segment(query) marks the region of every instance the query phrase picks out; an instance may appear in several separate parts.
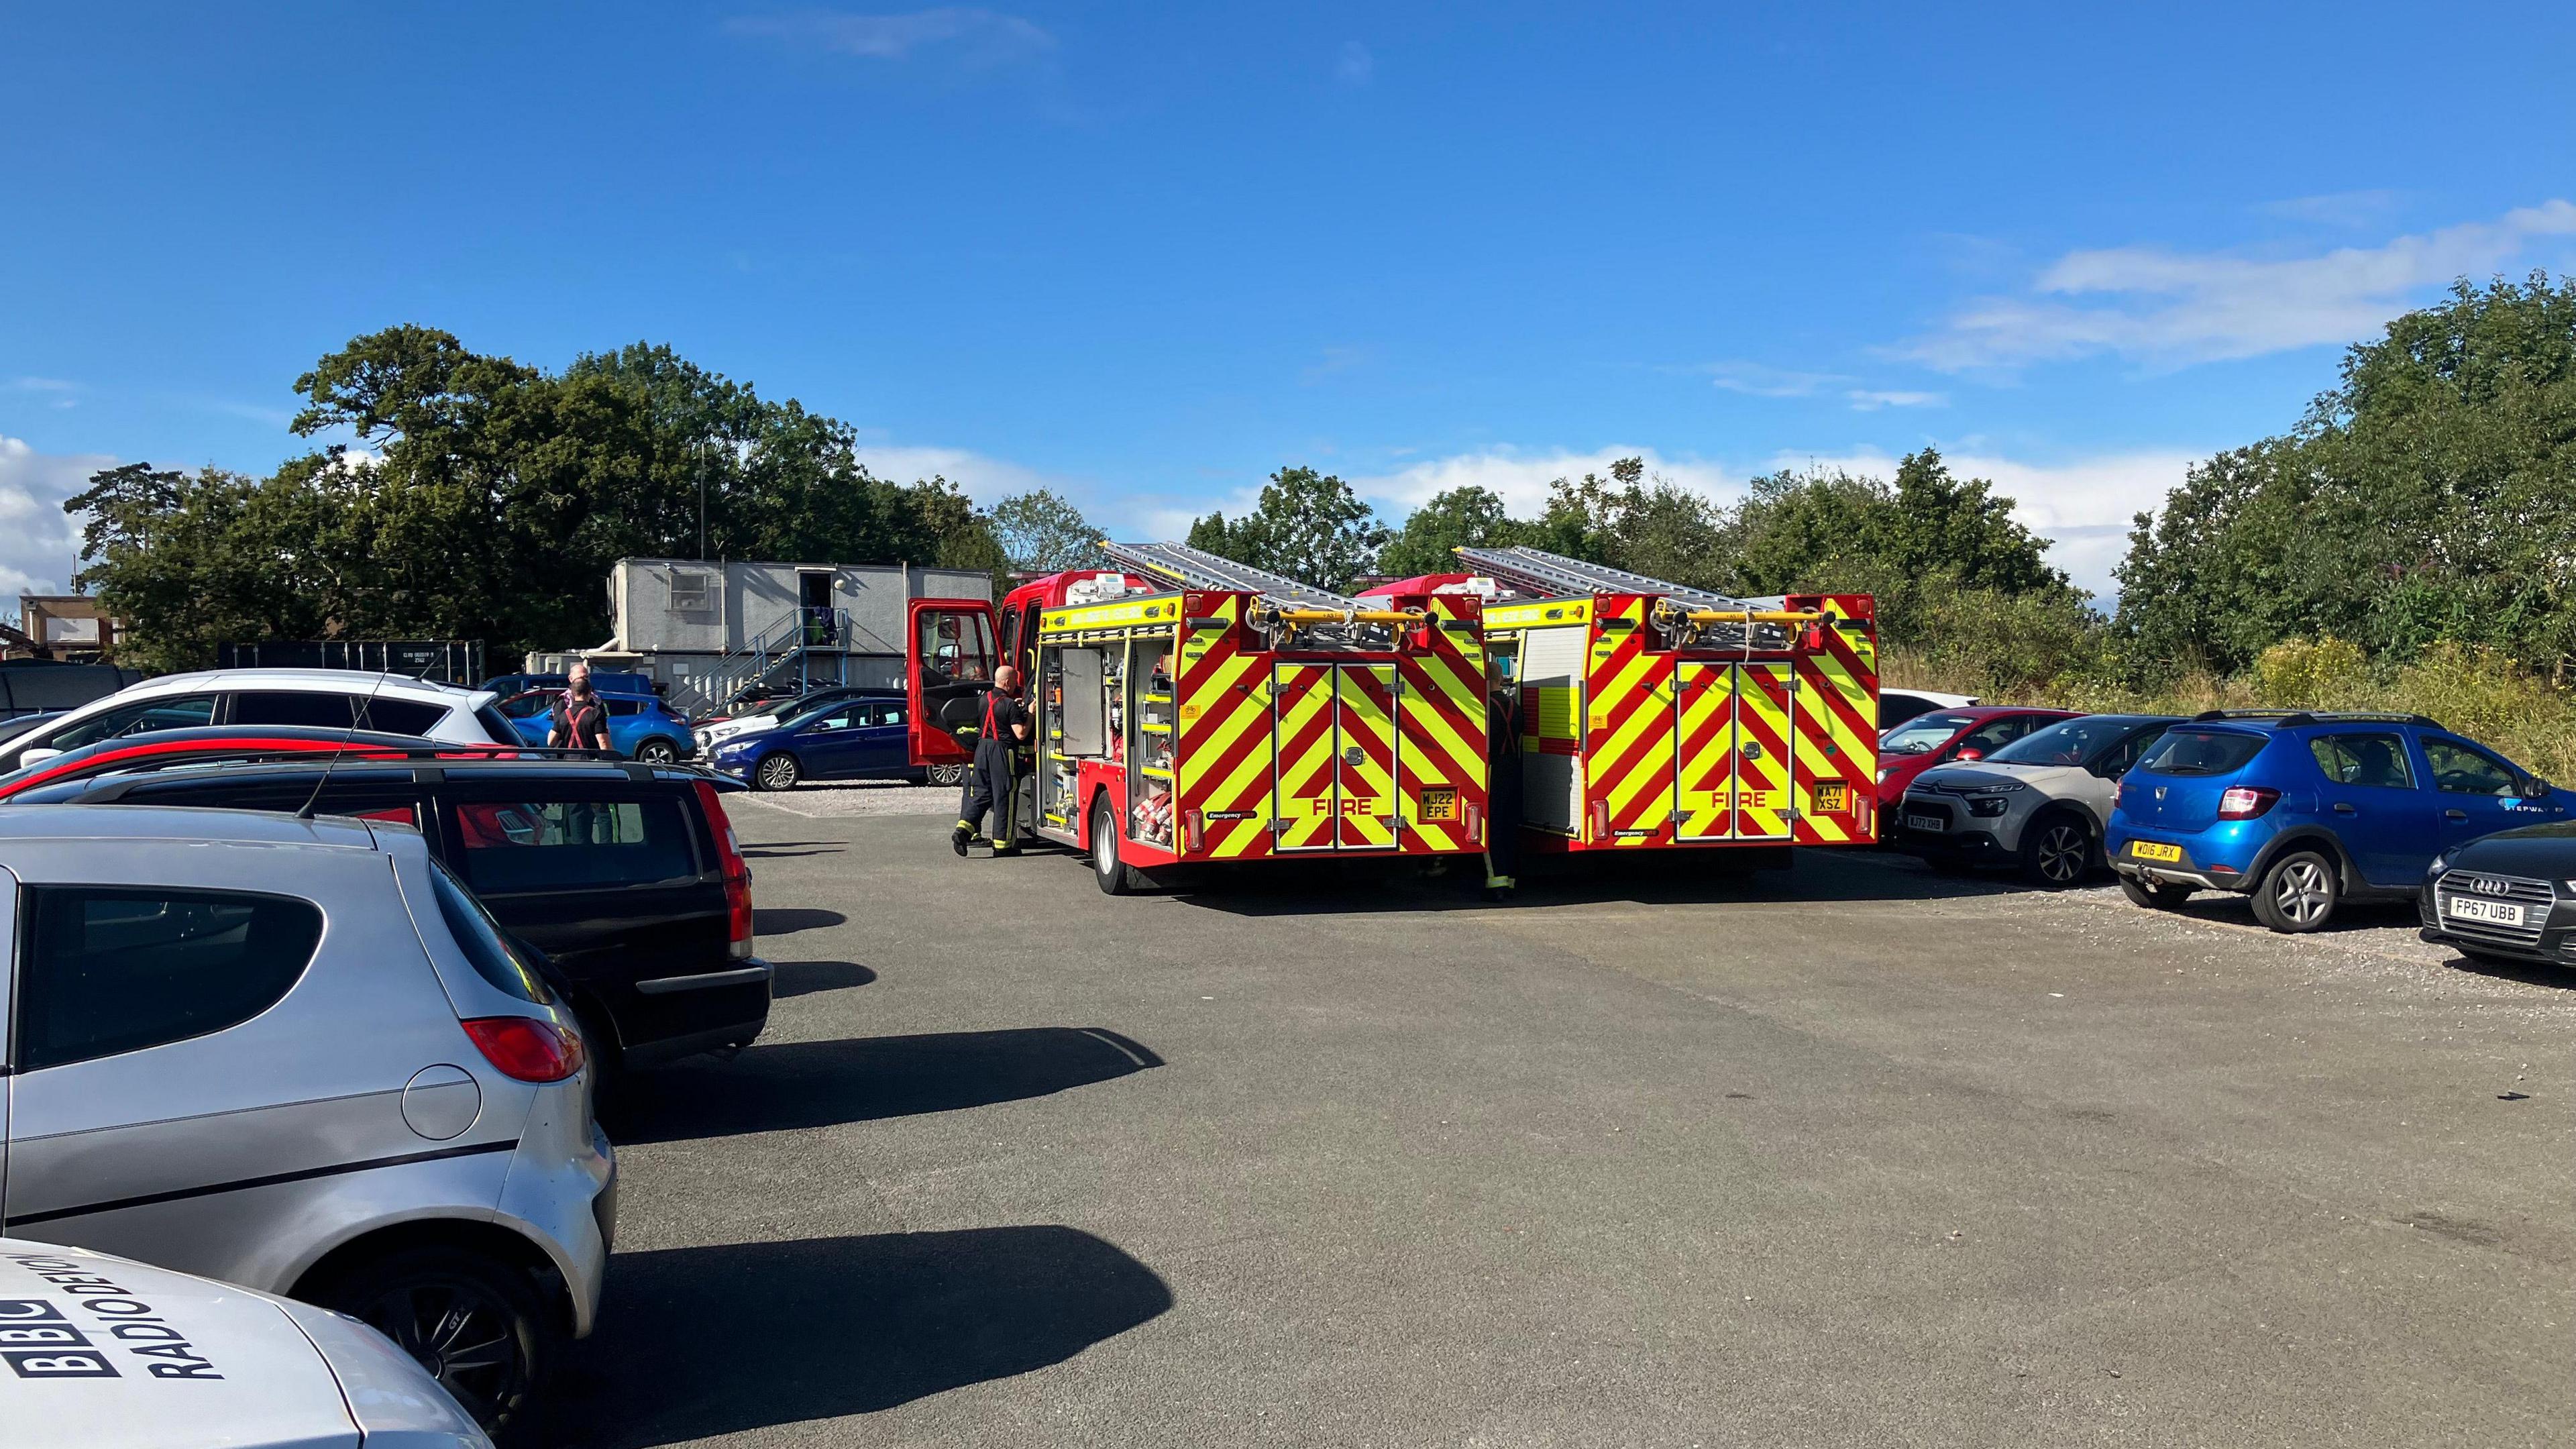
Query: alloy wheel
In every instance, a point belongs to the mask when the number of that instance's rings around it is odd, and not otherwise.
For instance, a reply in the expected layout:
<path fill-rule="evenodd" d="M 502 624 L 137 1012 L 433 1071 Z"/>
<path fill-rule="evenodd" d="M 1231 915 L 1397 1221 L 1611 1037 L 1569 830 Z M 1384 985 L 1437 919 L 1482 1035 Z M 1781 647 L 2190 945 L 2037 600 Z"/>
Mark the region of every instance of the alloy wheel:
<path fill-rule="evenodd" d="M 670 742 L 659 739 L 647 740 L 638 747 L 636 758 L 641 762 L 658 765 L 674 763 L 678 757 L 677 752 Z"/>
<path fill-rule="evenodd" d="M 382 1331 L 421 1364 L 478 1422 L 491 1423 L 499 1409 L 514 1402 L 525 1387 L 526 1366 L 520 1353 L 510 1306 L 464 1282 L 430 1281 L 397 1285 L 357 1315 Z"/>
<path fill-rule="evenodd" d="M 2322 863 L 2309 859 L 2299 859 L 2288 863 L 2280 873 L 2274 888 L 2274 904 L 2281 915 L 2298 926 L 2311 926 L 2321 921 L 2332 906 L 2333 886 Z"/>
<path fill-rule="evenodd" d="M 2070 824 L 2061 822 L 2050 826 L 2043 832 L 2037 847 L 2037 870 L 2044 880 L 2054 884 L 2070 884 L 2082 876 L 2091 849 L 2089 838 Z"/>
<path fill-rule="evenodd" d="M 763 789 L 775 791 L 787 790 L 797 784 L 798 768 L 792 755 L 776 754 L 764 759 L 758 769 L 758 782 Z"/>

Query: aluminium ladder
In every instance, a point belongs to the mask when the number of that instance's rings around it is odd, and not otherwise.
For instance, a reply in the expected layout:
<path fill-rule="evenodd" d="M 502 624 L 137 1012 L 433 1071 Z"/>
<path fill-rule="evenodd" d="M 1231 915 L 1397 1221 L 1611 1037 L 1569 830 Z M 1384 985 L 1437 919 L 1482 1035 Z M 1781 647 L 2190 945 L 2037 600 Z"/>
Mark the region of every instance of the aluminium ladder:
<path fill-rule="evenodd" d="M 1247 565 L 1180 543 L 1126 544 L 1104 541 L 1101 547 L 1113 563 L 1145 573 L 1184 588 L 1258 594 L 1275 606 L 1344 612 L 1368 612 L 1368 603 L 1302 583 L 1298 580 Z"/>
<path fill-rule="evenodd" d="M 1659 595 L 1689 607 L 1734 612 L 1758 607 L 1748 601 L 1598 564 L 1589 563 L 1526 546 L 1495 548 L 1460 546 L 1452 550 L 1462 561 L 1485 571 L 1517 589 L 1548 595 L 1576 596 L 1603 593 Z"/>

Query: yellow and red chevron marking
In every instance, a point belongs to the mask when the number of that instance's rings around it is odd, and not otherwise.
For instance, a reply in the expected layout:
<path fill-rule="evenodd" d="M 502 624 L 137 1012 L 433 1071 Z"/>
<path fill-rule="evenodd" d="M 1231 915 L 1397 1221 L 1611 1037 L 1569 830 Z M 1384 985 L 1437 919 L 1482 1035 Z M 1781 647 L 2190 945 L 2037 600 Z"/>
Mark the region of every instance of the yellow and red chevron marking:
<path fill-rule="evenodd" d="M 1343 849 L 1391 849 L 1397 845 L 1395 668 L 1393 664 L 1342 664 L 1332 668 L 1338 738 L 1333 770 L 1338 787 L 1336 844 Z"/>
<path fill-rule="evenodd" d="M 1319 664 L 1278 664 L 1274 671 L 1273 739 L 1276 764 L 1275 807 L 1279 823 L 1273 849 L 1284 852 L 1331 849 L 1336 842 L 1335 692 L 1332 666 Z"/>
<path fill-rule="evenodd" d="M 1586 842 L 1598 846 L 1648 846 L 1671 843 L 1675 748 L 1672 656 L 1644 649 L 1647 599 L 1633 595 L 1602 595 L 1596 597 L 1594 634 L 1587 667 L 1586 770 Z"/>
<path fill-rule="evenodd" d="M 1240 595 L 1221 595 L 1208 602 L 1207 623 L 1191 629 L 1183 642 L 1177 679 L 1179 739 L 1175 751 L 1176 794 L 1182 812 L 1197 811 L 1202 844 L 1195 857 L 1235 860 L 1269 853 L 1272 787 L 1269 655 L 1240 651 L 1236 627 L 1243 601 Z"/>
<path fill-rule="evenodd" d="M 1474 628 L 1445 628 L 1434 625 L 1426 649 L 1399 657 L 1399 786 L 1403 824 L 1413 843 L 1433 853 L 1482 849 L 1483 822 L 1488 808 L 1487 679 L 1481 632 Z M 1456 597 L 1434 595 L 1428 605 L 1437 617 L 1458 618 L 1464 614 Z"/>
<path fill-rule="evenodd" d="M 1794 717 L 1790 666 L 1779 663 L 1751 663 L 1733 668 L 1736 745 L 1732 755 L 1735 834 L 1738 839 L 1788 839 L 1792 836 L 1791 824 Z"/>
<path fill-rule="evenodd" d="M 1731 798 L 1734 749 L 1732 667 L 1728 664 L 1686 660 L 1675 663 L 1676 691 L 1678 701 L 1676 839 L 1683 841 L 1723 839 L 1732 832 Z"/>
<path fill-rule="evenodd" d="M 1796 665 L 1802 708 L 1798 711 L 1801 740 L 1797 755 L 1796 788 L 1800 812 L 1796 840 L 1809 844 L 1864 843 L 1876 837 L 1873 811 L 1877 680 L 1873 631 L 1827 627 L 1822 652 L 1799 655 Z M 1825 596 L 1822 607 L 1839 618 L 1869 618 L 1867 596 Z"/>

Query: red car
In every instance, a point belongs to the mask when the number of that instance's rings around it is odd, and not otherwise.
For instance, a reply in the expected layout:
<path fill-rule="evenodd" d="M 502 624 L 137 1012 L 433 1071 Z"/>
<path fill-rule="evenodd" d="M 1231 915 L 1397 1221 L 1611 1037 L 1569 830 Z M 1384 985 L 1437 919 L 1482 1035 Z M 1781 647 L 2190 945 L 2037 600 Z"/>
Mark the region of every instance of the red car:
<path fill-rule="evenodd" d="M 508 746 L 441 742 L 380 732 L 329 729 L 309 726 L 211 726 L 166 730 L 109 738 L 0 776 L 0 801 L 43 785 L 123 771 L 146 771 L 233 762 L 268 761 L 316 754 L 351 760 L 421 758 L 483 758 L 518 753 Z"/>
<path fill-rule="evenodd" d="M 1939 710 L 1917 716 L 1883 732 L 1879 744 L 1877 781 L 1880 811 L 1892 814 L 1915 778 L 1936 764 L 1977 760 L 2035 730 L 2077 716 L 2078 712 L 2059 709 L 1982 706 Z"/>

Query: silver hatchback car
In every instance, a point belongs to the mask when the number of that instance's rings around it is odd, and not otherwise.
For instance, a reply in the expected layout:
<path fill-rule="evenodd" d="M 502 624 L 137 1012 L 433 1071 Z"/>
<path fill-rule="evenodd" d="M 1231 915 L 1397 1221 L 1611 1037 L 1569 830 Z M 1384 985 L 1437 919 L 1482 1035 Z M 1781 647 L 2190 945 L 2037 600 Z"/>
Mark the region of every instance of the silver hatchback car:
<path fill-rule="evenodd" d="M 409 827 L 244 811 L 29 806 L 0 811 L 0 928 L 14 965 L 0 980 L 8 1043 L 0 1067 L 0 1233 L 127 1256 L 337 1308 L 370 1322 L 411 1352 L 487 1427 L 516 1415 L 565 1337 L 590 1331 L 614 1220 L 614 1160 L 592 1114 L 581 1039 L 540 980 Z"/>

